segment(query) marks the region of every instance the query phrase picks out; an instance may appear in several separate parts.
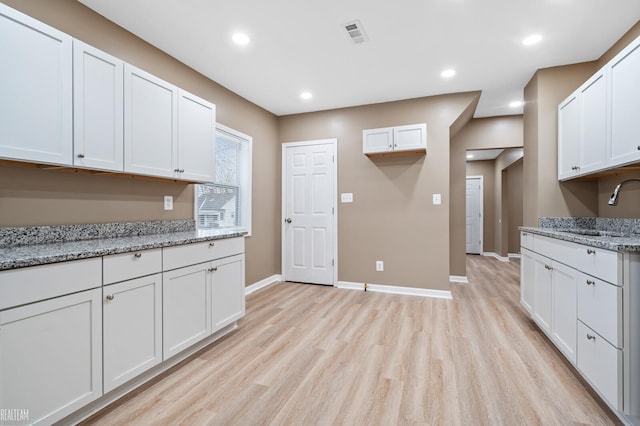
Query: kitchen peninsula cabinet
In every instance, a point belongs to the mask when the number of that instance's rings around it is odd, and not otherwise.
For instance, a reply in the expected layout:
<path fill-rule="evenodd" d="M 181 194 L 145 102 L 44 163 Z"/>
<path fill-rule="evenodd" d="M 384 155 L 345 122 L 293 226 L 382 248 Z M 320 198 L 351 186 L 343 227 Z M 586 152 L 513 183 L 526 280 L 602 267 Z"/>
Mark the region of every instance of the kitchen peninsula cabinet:
<path fill-rule="evenodd" d="M 77 167 L 122 172 L 124 157 L 123 124 L 124 62 L 78 40 L 73 40 L 74 50 L 73 60 L 74 74 L 74 103 L 73 165 Z"/>
<path fill-rule="evenodd" d="M 73 109 L 72 88 L 72 40 L 70 36 L 0 3 L 0 57 L 3 61 L 0 70 L 0 158 L 60 165 L 72 165 L 72 113 Z"/>

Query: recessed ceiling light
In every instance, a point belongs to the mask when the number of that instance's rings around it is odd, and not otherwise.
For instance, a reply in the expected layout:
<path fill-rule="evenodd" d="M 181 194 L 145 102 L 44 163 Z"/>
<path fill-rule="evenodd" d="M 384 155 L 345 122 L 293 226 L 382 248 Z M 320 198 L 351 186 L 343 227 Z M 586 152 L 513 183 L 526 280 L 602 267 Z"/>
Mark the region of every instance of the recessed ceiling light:
<path fill-rule="evenodd" d="M 312 98 L 312 94 L 310 92 L 306 91 L 300 94 L 300 96 L 302 99 L 307 100 Z"/>
<path fill-rule="evenodd" d="M 446 78 L 448 78 L 453 77 L 456 73 L 457 72 L 453 69 L 447 69 L 441 72 L 441 77 Z"/>
<path fill-rule="evenodd" d="M 233 34 L 232 39 L 236 44 L 241 45 L 245 45 L 249 44 L 250 40 L 249 36 L 247 34 L 243 33 L 237 33 Z"/>
<path fill-rule="evenodd" d="M 525 46 L 529 46 L 534 45 L 538 43 L 542 40 L 542 36 L 538 34 L 534 34 L 529 36 L 522 40 L 522 44 Z"/>
<path fill-rule="evenodd" d="M 467 154 L 466 157 L 467 159 L 471 159 L 475 157 L 474 156 L 473 154 Z"/>
<path fill-rule="evenodd" d="M 523 104 L 523 102 L 521 101 L 513 101 L 509 103 L 509 107 L 513 108 L 517 108 L 522 106 Z"/>

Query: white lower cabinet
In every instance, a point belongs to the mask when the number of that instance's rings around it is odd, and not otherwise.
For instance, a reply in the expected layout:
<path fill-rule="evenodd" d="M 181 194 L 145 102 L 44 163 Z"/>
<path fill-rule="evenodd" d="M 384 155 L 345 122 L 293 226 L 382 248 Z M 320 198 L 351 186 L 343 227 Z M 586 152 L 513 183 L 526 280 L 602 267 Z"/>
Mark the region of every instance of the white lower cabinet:
<path fill-rule="evenodd" d="M 211 276 L 212 280 L 212 326 L 214 332 L 230 324 L 244 316 L 245 312 L 244 277 L 244 255 L 238 255 L 216 261 L 211 265 L 214 270 Z"/>
<path fill-rule="evenodd" d="M 535 293 L 534 262 L 534 254 L 530 251 L 522 247 L 521 252 L 521 304 L 529 314 L 533 315 L 535 306 L 534 301 Z"/>
<path fill-rule="evenodd" d="M 533 319 L 544 332 L 549 334 L 551 329 L 552 313 L 552 273 L 551 260 L 545 257 L 536 254 L 533 259 L 534 281 L 535 284 L 533 292 L 534 296 L 534 304 Z"/>
<path fill-rule="evenodd" d="M 580 371 L 600 394 L 611 404 L 618 410 L 622 410 L 622 391 L 623 379 L 622 375 L 623 357 L 623 352 L 609 343 L 594 331 L 579 321 L 578 324 L 578 359 L 577 366 Z"/>
<path fill-rule="evenodd" d="M 29 422 L 36 424 L 52 424 L 98 398 L 102 395 L 102 335 L 101 318 L 102 314 L 101 289 L 97 288 L 19 307 L 0 312 L 0 407 L 28 409 Z"/>
<path fill-rule="evenodd" d="M 577 284 L 578 272 L 567 266 L 556 262 L 552 263 L 552 296 L 551 294 L 552 305 L 551 339 L 573 365 L 576 361 L 576 332 L 577 310 Z"/>
<path fill-rule="evenodd" d="M 163 360 L 167 359 L 196 343 L 211 334 L 211 305 L 209 275 L 210 263 L 204 263 L 163 273 Z"/>
<path fill-rule="evenodd" d="M 104 393 L 108 392 L 149 369 L 162 361 L 162 274 L 155 274 L 150 276 L 135 279 L 103 287 L 103 309 Z"/>

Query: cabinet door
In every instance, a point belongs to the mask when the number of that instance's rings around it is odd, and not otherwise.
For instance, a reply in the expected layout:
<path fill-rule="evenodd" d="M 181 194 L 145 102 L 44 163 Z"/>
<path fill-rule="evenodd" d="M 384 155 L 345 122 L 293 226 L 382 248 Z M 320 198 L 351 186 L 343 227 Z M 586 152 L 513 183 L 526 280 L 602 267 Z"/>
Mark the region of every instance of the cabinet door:
<path fill-rule="evenodd" d="M 104 379 L 104 393 L 110 391 L 162 361 L 162 310 L 161 293 L 162 277 L 160 273 L 151 276 L 128 281 L 103 287 Z"/>
<path fill-rule="evenodd" d="M 578 272 L 560 263 L 553 262 L 552 269 L 552 315 L 551 338 L 556 345 L 574 365 L 576 361 L 576 340 L 577 318 L 577 286 Z"/>
<path fill-rule="evenodd" d="M 426 124 L 417 124 L 415 125 L 398 126 L 393 128 L 393 133 L 394 151 L 410 151 L 426 149 L 426 143 L 427 139 L 426 134 Z"/>
<path fill-rule="evenodd" d="M 538 255 L 534 255 L 534 305 L 533 303 L 534 313 L 533 318 L 542 330 L 548 334 L 550 333 L 551 329 L 552 305 L 551 307 L 552 293 L 552 263 L 550 259 Z"/>
<path fill-rule="evenodd" d="M 386 128 L 363 130 L 363 154 L 388 152 L 393 150 L 393 127 Z"/>
<path fill-rule="evenodd" d="M 24 408 L 29 410 L 29 422 L 50 424 L 61 419 L 102 395 L 102 364 L 101 289 L 94 289 L 0 312 L 0 408 Z"/>
<path fill-rule="evenodd" d="M 529 314 L 533 315 L 534 311 L 535 288 L 534 273 L 534 254 L 528 250 L 523 248 L 521 251 L 521 279 L 520 283 L 521 297 L 521 304 Z"/>
<path fill-rule="evenodd" d="M 209 275 L 210 262 L 163 273 L 163 361 L 211 334 L 211 299 Z"/>
<path fill-rule="evenodd" d="M 213 182 L 215 175 L 215 140 L 216 112 L 215 105 L 185 91 L 179 89 L 178 104 L 178 162 L 176 167 L 179 171 L 176 176 L 181 179 L 202 182 Z"/>
<path fill-rule="evenodd" d="M 606 167 L 607 149 L 609 136 L 607 110 L 608 112 L 607 93 L 607 74 L 605 68 L 597 73 L 591 78 L 579 89 L 580 93 L 581 112 L 580 117 L 580 174 L 583 174 L 600 170 Z"/>
<path fill-rule="evenodd" d="M 575 177 L 579 172 L 579 151 L 580 139 L 579 116 L 580 112 L 577 91 L 558 106 L 558 179 L 563 180 Z"/>
<path fill-rule="evenodd" d="M 125 63 L 124 123 L 125 133 L 125 144 L 124 171 L 133 173 L 170 178 L 175 176 L 177 152 L 177 88 L 170 84 L 152 75 Z"/>
<path fill-rule="evenodd" d="M 123 92 L 124 76 L 123 72 L 124 62 L 116 58 L 74 39 L 74 150 L 73 161 L 75 166 L 123 172 Z"/>
<path fill-rule="evenodd" d="M 611 136 L 609 166 L 622 165 L 640 160 L 640 144 L 638 137 L 640 130 L 638 123 L 638 117 L 640 117 L 640 84 L 638 84 L 638 75 L 640 75 L 640 37 L 626 48 L 609 63 L 610 70 L 611 116 Z"/>
<path fill-rule="evenodd" d="M 244 316 L 245 312 L 245 291 L 244 268 L 244 255 L 239 255 L 219 260 L 213 262 L 212 285 L 212 327 L 214 332 Z"/>
<path fill-rule="evenodd" d="M 3 61 L 0 70 L 0 157 L 45 163 L 72 165 L 72 38 L 67 35 L 0 3 L 0 57 Z"/>

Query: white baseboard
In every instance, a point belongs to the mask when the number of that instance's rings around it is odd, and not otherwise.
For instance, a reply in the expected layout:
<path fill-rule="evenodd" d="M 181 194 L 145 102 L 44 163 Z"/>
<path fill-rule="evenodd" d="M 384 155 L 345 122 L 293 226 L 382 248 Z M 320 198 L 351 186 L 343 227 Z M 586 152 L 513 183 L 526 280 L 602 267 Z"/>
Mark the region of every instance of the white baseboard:
<path fill-rule="evenodd" d="M 245 295 L 248 295 L 265 287 L 269 285 L 282 280 L 282 276 L 278 274 L 275 274 L 246 287 L 245 288 Z"/>
<path fill-rule="evenodd" d="M 519 259 L 521 258 L 521 254 L 519 253 L 509 253 L 508 256 L 508 258 L 514 258 Z"/>
<path fill-rule="evenodd" d="M 373 284 L 367 284 L 367 291 L 404 295 L 408 295 L 447 299 L 453 299 L 450 291 L 417 288 L 411 287 L 403 287 Z M 357 283 L 353 282 L 339 281 L 336 286 L 337 288 L 356 290 L 364 290 L 364 283 Z"/>
<path fill-rule="evenodd" d="M 461 283 L 468 284 L 469 282 L 467 277 L 465 276 L 453 276 L 453 275 L 449 277 L 449 281 L 452 283 Z"/>
<path fill-rule="evenodd" d="M 508 257 L 503 257 L 494 252 L 483 252 L 482 255 L 485 256 L 489 257 L 493 257 L 500 261 L 506 262 L 510 261 Z"/>

